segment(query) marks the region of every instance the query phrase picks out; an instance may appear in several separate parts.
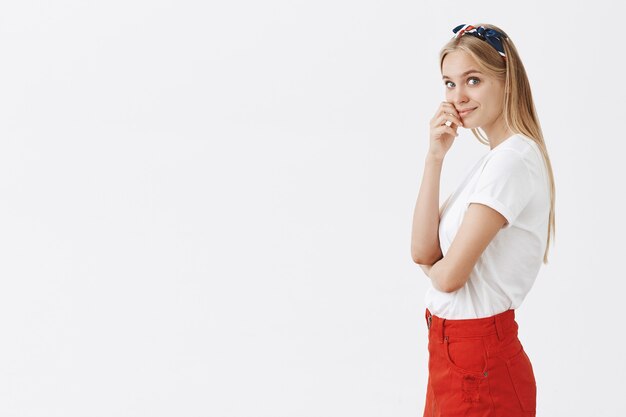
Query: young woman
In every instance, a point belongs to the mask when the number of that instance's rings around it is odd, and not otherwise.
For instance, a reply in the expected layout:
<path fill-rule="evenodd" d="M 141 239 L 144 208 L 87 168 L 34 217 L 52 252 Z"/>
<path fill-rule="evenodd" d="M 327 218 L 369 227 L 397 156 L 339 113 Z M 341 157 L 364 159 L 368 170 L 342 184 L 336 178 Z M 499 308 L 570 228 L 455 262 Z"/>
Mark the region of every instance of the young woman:
<path fill-rule="evenodd" d="M 515 312 L 531 289 L 542 263 L 546 263 L 550 238 L 555 229 L 554 209 L 555 187 L 551 165 L 532 98 L 528 78 L 514 44 L 504 31 L 494 25 L 482 24 L 472 25 L 463 24 L 452 29 L 455 34 L 440 52 L 440 67 L 445 88 L 445 101 L 440 104 L 430 124 L 430 143 L 413 219 L 411 249 L 413 261 L 420 265 L 431 281 L 425 297 L 425 316 L 429 339 L 429 373 L 424 416 L 534 416 L 536 411 L 536 382 L 531 362 L 519 339 Z M 439 210 L 439 183 L 444 157 L 454 142 L 459 127 L 470 129 L 479 142 L 489 146 L 489 150 L 466 172 L 465 178 Z"/>

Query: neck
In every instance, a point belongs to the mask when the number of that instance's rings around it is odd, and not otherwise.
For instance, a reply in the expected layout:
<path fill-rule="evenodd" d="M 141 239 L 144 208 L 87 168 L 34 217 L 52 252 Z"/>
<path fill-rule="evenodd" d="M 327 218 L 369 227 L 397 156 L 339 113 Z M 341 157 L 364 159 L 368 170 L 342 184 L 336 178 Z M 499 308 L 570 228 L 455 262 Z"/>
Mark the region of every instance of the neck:
<path fill-rule="evenodd" d="M 482 129 L 485 133 L 489 141 L 489 145 L 492 150 L 502 142 L 515 134 L 512 130 L 506 128 L 504 121 L 499 118 L 491 125 L 482 127 Z"/>

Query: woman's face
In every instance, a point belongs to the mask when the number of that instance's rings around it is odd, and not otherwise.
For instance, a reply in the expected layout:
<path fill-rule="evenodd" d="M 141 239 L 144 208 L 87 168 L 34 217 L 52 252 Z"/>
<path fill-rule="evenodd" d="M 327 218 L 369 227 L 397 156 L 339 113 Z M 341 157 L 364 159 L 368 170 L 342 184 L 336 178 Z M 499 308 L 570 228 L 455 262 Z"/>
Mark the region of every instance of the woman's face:
<path fill-rule="evenodd" d="M 499 130 L 503 124 L 504 86 L 503 81 L 489 77 L 480 72 L 475 60 L 466 52 L 458 50 L 445 55 L 442 70 L 446 101 L 453 104 L 459 113 L 465 129 L 481 127 L 488 135 L 492 132 Z M 469 109 L 475 109 L 467 113 L 462 112 Z"/>

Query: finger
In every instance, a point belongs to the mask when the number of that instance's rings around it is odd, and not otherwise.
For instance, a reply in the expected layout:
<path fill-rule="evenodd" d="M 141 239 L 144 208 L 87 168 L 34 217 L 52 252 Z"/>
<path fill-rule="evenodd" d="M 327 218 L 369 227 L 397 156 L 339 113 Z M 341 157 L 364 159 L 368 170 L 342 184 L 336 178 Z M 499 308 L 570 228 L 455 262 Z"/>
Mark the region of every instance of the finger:
<path fill-rule="evenodd" d="M 437 132 L 439 134 L 448 133 L 455 137 L 459 135 L 458 134 L 455 129 L 452 128 L 445 125 L 438 127 Z"/>
<path fill-rule="evenodd" d="M 451 113 L 460 118 L 460 116 L 456 108 L 452 103 L 447 103 L 447 101 L 445 106 L 444 106 L 446 110 L 452 110 L 447 113 Z"/>
<path fill-rule="evenodd" d="M 459 126 L 463 126 L 462 122 L 451 115 L 447 115 L 441 118 L 439 125 L 443 125 L 450 126 L 454 125 L 455 127 Z"/>
<path fill-rule="evenodd" d="M 458 126 L 463 126 L 463 124 L 461 120 L 457 117 L 452 114 L 446 113 L 443 114 L 439 116 L 438 123 L 440 125 L 445 124 L 448 120 L 454 123 Z"/>
<path fill-rule="evenodd" d="M 455 108 L 453 104 L 445 101 L 441 102 L 439 107 L 433 118 L 434 120 L 439 114 L 444 113 L 450 113 L 458 115 Z M 451 110 L 453 111 L 448 111 Z"/>
<path fill-rule="evenodd" d="M 458 136 L 459 135 L 457 131 L 451 127 L 447 127 L 446 125 L 446 131 L 447 131 L 454 136 Z"/>
<path fill-rule="evenodd" d="M 443 110 L 442 114 L 445 116 L 448 116 L 453 117 L 456 123 L 462 126 L 462 122 L 460 116 L 454 107 L 452 107 L 450 112 L 448 109 Z"/>
<path fill-rule="evenodd" d="M 435 113 L 432 118 L 433 121 L 443 112 L 446 107 L 447 102 L 443 101 L 445 102 L 441 102 Z"/>

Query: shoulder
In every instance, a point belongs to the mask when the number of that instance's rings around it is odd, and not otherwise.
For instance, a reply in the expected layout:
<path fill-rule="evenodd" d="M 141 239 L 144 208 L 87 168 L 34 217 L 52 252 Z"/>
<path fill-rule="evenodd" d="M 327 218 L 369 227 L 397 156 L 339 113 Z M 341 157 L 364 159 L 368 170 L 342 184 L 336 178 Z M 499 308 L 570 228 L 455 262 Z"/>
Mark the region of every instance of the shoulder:
<path fill-rule="evenodd" d="M 489 151 L 483 161 L 481 169 L 482 175 L 509 173 L 517 172 L 520 175 L 527 175 L 537 179 L 545 175 L 542 173 L 544 164 L 542 154 L 538 144 L 532 139 L 520 134 L 516 134 L 493 149 Z"/>
<path fill-rule="evenodd" d="M 521 175 L 527 174 L 529 170 L 529 162 L 524 150 L 507 144 L 510 146 L 502 147 L 500 146 L 490 151 L 484 161 L 482 169 L 481 176 L 495 176 L 499 177 L 504 174 L 510 175 L 514 173 Z"/>
<path fill-rule="evenodd" d="M 487 159 L 495 158 L 501 160 L 508 159 L 512 161 L 522 161 L 527 167 L 531 168 L 542 160 L 541 152 L 537 143 L 532 139 L 522 134 L 516 134 L 504 142 L 491 151 Z"/>

